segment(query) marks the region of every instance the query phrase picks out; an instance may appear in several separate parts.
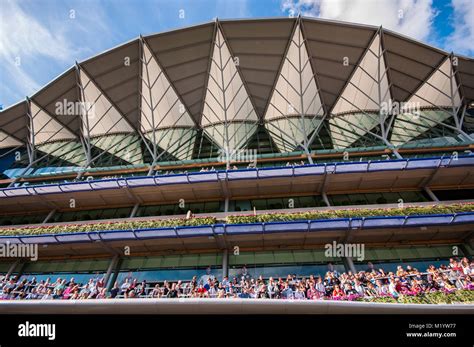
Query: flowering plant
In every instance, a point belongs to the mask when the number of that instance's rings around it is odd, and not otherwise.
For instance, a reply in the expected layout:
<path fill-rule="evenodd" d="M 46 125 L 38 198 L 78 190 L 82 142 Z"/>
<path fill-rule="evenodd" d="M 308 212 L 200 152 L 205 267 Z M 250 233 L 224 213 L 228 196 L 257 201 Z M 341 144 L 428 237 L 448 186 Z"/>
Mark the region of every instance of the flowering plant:
<path fill-rule="evenodd" d="M 311 220 L 326 219 L 364 217 L 391 216 L 429 215 L 438 214 L 449 214 L 465 212 L 474 212 L 474 203 L 463 203 L 461 204 L 440 205 L 408 206 L 401 208 L 384 208 L 362 209 L 346 209 L 315 211 L 311 211 L 292 213 L 272 213 L 252 215 L 231 215 L 226 218 L 227 223 L 232 224 L 255 223 L 285 221 Z"/>
<path fill-rule="evenodd" d="M 399 208 L 348 209 L 301 212 L 293 213 L 271 213 L 252 215 L 231 215 L 222 220 L 213 217 L 179 218 L 138 220 L 130 220 L 102 222 L 98 221 L 96 222 L 77 224 L 46 225 L 26 227 L 25 226 L 0 228 L 0 235 L 33 235 L 67 233 L 112 230 L 130 230 L 190 226 L 212 225 L 218 222 L 230 224 L 264 223 L 268 222 L 329 219 L 342 218 L 388 216 L 428 215 L 437 214 L 448 214 L 466 212 L 474 212 L 474 203 L 464 203 L 460 204 L 440 205 L 410 206 Z"/>
<path fill-rule="evenodd" d="M 35 226 L 29 227 L 11 228 L 6 228 L 0 229 L 0 235 L 34 235 L 84 232 L 110 230 L 130 230 L 147 229 L 171 227 L 186 226 L 190 226 L 211 225 L 216 223 L 216 218 L 212 217 L 200 217 L 202 218 L 183 219 L 185 218 L 175 219 L 164 219 L 135 221 L 111 222 L 99 222 L 83 224 L 70 224 Z"/>

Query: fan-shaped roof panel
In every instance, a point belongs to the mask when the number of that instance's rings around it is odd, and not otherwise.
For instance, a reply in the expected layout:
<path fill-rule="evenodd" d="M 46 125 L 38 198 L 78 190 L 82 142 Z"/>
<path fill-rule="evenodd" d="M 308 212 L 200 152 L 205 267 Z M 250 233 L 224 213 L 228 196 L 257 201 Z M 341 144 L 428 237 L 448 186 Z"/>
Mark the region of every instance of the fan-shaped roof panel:
<path fill-rule="evenodd" d="M 81 123 L 78 104 L 81 100 L 77 82 L 77 77 L 75 68 L 71 68 L 56 79 L 51 82 L 32 97 L 31 99 L 49 114 L 65 127 L 66 127 L 77 136 L 80 132 Z"/>
<path fill-rule="evenodd" d="M 169 81 L 173 85 L 186 107 L 197 123 L 200 121 L 200 113 L 202 109 L 207 79 L 210 56 L 215 27 L 215 23 L 208 23 L 203 25 L 147 36 L 144 38 L 153 53 L 156 57 L 158 62 L 165 72 Z"/>
<path fill-rule="evenodd" d="M 323 101 L 326 105 L 326 109 L 331 110 L 347 82 L 350 78 L 372 39 L 376 33 L 377 28 L 344 24 L 338 22 L 320 21 L 309 19 L 302 19 L 303 33 L 307 41 L 307 45 L 315 73 L 318 77 L 320 87 Z"/>
<path fill-rule="evenodd" d="M 395 100 L 400 101 L 406 101 L 438 67 L 448 54 L 439 50 L 401 36 L 390 31 L 383 30 L 383 43 L 385 51 L 385 55 L 390 74 L 392 85 L 392 95 Z"/>
<path fill-rule="evenodd" d="M 109 98 L 124 117 L 137 128 L 139 123 L 138 103 L 139 95 L 138 73 L 139 71 L 139 45 L 138 38 L 134 40 L 81 63 L 81 67 L 85 70 L 98 87 L 107 94 Z"/>
<path fill-rule="evenodd" d="M 263 117 L 264 111 L 269 99 L 278 74 L 279 68 L 281 64 L 295 24 L 295 19 L 285 18 L 286 19 L 264 20 L 248 20 L 222 21 L 221 26 L 233 56 L 238 58 L 239 68 L 246 83 L 249 95 L 253 102 L 260 117 Z"/>
<path fill-rule="evenodd" d="M 29 127 L 28 106 L 27 102 L 23 101 L 1 112 L 0 113 L 0 130 L 18 141 L 25 143 L 27 142 L 29 134 Z"/>
<path fill-rule="evenodd" d="M 459 82 L 461 86 L 462 93 L 466 99 L 466 101 L 470 102 L 474 101 L 474 59 L 470 59 L 462 57 L 458 57 L 458 66 L 456 67 L 458 72 L 458 76 Z"/>

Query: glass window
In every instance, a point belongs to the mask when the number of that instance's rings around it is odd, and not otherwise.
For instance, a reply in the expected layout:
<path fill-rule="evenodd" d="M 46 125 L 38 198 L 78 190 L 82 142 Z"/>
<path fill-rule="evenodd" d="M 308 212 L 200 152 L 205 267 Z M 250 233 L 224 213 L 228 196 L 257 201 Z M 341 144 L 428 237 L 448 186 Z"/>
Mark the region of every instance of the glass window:
<path fill-rule="evenodd" d="M 328 197 L 330 201 L 331 205 L 335 206 L 339 206 L 350 205 L 350 201 L 348 196 L 344 194 L 340 194 L 342 195 L 333 195 Z"/>
<path fill-rule="evenodd" d="M 264 210 L 268 209 L 267 206 L 266 200 L 262 199 L 263 200 L 251 200 L 252 208 L 252 210 L 254 206 L 257 210 Z"/>
<path fill-rule="evenodd" d="M 398 200 L 402 198 L 401 197 L 399 193 L 393 192 L 384 192 L 386 193 L 382 193 L 383 197 L 386 199 L 387 203 L 398 203 Z"/>
<path fill-rule="evenodd" d="M 178 206 L 176 205 L 164 205 L 160 207 L 160 209 L 163 215 L 175 215 L 178 210 Z"/>
<path fill-rule="evenodd" d="M 143 211 L 143 216 L 157 216 L 161 215 L 160 206 L 146 206 Z"/>
<path fill-rule="evenodd" d="M 367 200 L 367 204 L 382 204 L 387 203 L 387 200 L 382 194 L 378 193 L 373 193 L 369 194 L 365 194 L 366 200 Z"/>
<path fill-rule="evenodd" d="M 305 197 L 294 198 L 295 200 L 295 207 L 298 208 L 300 207 L 303 208 L 313 207 L 317 206 L 316 202 L 314 197 L 310 196 Z M 296 201 L 300 202 L 298 206 L 296 206 Z"/>
<path fill-rule="evenodd" d="M 237 201 L 235 201 L 235 211 L 248 211 L 252 210 L 251 200 L 239 200 Z"/>
<path fill-rule="evenodd" d="M 64 214 L 63 212 L 61 216 L 58 216 L 61 218 L 57 221 L 62 221 L 66 222 L 73 221 L 77 221 L 77 217 L 76 213 L 72 212 L 65 212 Z"/>
<path fill-rule="evenodd" d="M 364 194 L 350 194 L 349 196 L 351 203 L 351 204 L 358 205 L 363 205 L 367 204 L 367 201 Z"/>
<path fill-rule="evenodd" d="M 220 202 L 218 201 L 214 202 L 206 202 L 205 204 L 204 211 L 202 212 L 211 213 L 216 212 L 220 212 Z"/>
<path fill-rule="evenodd" d="M 435 195 L 442 201 L 449 200 L 461 200 L 474 199 L 474 190 L 472 189 L 457 189 L 453 190 L 438 190 L 434 191 Z"/>
<path fill-rule="evenodd" d="M 429 201 L 419 192 L 414 191 L 410 192 L 401 192 L 400 194 L 402 198 L 405 202 L 420 202 Z"/>
<path fill-rule="evenodd" d="M 131 213 L 131 209 L 129 208 L 120 208 L 116 210 L 115 218 L 127 218 L 129 217 Z"/>
<path fill-rule="evenodd" d="M 267 205 L 268 209 L 282 209 L 286 207 L 287 205 L 288 204 L 284 204 L 283 199 L 268 199 L 267 201 Z"/>
<path fill-rule="evenodd" d="M 112 219 L 116 217 L 116 210 L 114 209 L 104 209 L 100 217 L 103 219 Z"/>

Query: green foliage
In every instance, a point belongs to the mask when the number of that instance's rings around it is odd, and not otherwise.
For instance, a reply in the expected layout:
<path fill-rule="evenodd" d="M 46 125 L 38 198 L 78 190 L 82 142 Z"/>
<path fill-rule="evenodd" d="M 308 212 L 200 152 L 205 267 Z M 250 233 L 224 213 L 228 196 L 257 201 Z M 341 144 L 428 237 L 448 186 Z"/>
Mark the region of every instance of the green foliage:
<path fill-rule="evenodd" d="M 381 297 L 367 298 L 368 297 L 358 299 L 357 301 L 369 302 L 384 303 L 397 303 L 397 300 L 394 298 L 390 296 L 385 296 Z"/>
<path fill-rule="evenodd" d="M 166 227 L 211 225 L 217 223 L 240 224 L 284 221 L 313 220 L 359 217 L 390 216 L 428 215 L 439 214 L 448 214 L 464 212 L 474 212 L 474 203 L 466 203 L 464 204 L 418 206 L 409 206 L 402 208 L 387 208 L 383 209 L 379 208 L 369 209 L 345 209 L 301 212 L 293 213 L 274 213 L 251 215 L 237 215 L 229 216 L 224 220 L 218 220 L 214 217 L 207 217 L 186 219 L 182 218 L 158 219 L 152 219 L 139 221 L 129 220 L 125 220 L 118 222 L 96 222 L 84 224 L 50 225 L 26 227 L 14 227 L 0 228 L 0 236 L 13 235 L 34 235 L 112 230 L 125 230 L 148 229 Z"/>
<path fill-rule="evenodd" d="M 227 223 L 232 224 L 257 223 L 266 222 L 309 220 L 331 219 L 340 218 L 368 217 L 385 216 L 400 216 L 421 215 L 448 214 L 464 212 L 474 212 L 474 204 L 470 203 L 464 204 L 440 205 L 418 206 L 409 206 L 401 208 L 394 208 L 354 209 L 345 209 L 318 211 L 313 211 L 294 213 L 279 213 L 248 215 L 236 215 L 227 217 Z"/>
<path fill-rule="evenodd" d="M 49 234 L 68 233 L 111 230 L 126 230 L 149 229 L 167 227 L 211 225 L 216 223 L 215 217 L 206 217 L 204 218 L 180 219 L 166 219 L 154 220 L 134 221 L 112 222 L 108 222 L 84 224 L 53 225 L 49 226 L 24 227 L 16 228 L 0 229 L 0 235 L 32 235 Z"/>
<path fill-rule="evenodd" d="M 371 298 L 362 298 L 357 301 L 385 303 L 394 303 L 417 304 L 444 304 L 467 303 L 474 303 L 474 290 L 457 290 L 450 293 L 448 293 L 441 291 L 416 295 L 400 295 L 400 297 L 396 298 L 390 296 Z"/>

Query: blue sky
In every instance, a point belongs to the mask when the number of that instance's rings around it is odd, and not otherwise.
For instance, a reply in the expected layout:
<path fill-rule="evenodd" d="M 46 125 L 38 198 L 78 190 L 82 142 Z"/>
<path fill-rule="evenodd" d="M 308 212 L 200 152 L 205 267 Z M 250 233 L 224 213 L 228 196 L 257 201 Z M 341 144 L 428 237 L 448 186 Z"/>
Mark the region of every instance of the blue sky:
<path fill-rule="evenodd" d="M 470 56 L 474 56 L 474 7 L 471 0 L 143 0 L 0 0 L 0 104 L 5 108 L 32 94 L 78 61 L 84 60 L 105 50 L 135 38 L 140 34 L 144 35 L 210 21 L 216 17 L 223 18 L 281 17 L 300 13 L 304 15 L 378 25 L 389 28 L 446 50 Z"/>

